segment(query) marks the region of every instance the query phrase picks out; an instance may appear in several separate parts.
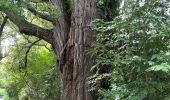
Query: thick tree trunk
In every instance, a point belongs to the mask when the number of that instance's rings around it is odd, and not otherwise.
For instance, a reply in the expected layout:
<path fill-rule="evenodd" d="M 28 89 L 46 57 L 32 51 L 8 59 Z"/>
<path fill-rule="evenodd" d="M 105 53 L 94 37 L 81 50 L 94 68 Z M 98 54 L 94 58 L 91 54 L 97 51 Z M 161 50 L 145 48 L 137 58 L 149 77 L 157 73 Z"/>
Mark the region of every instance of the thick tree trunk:
<path fill-rule="evenodd" d="M 89 26 L 91 21 L 92 21 L 100 16 L 98 16 L 97 4 L 98 0 L 71 0 L 73 5 L 72 6 L 71 14 L 67 8 L 67 1 L 69 0 L 47 0 L 54 4 L 59 10 L 63 15 L 63 17 L 59 19 L 53 19 L 51 16 L 45 17 L 44 14 L 40 14 L 40 13 L 33 9 L 28 8 L 29 12 L 30 11 L 39 17 L 48 21 L 50 21 L 56 26 L 53 30 L 43 28 L 28 22 L 25 20 L 20 19 L 19 15 L 13 12 L 6 10 L 2 10 L 14 24 L 18 26 L 20 32 L 26 34 L 26 35 L 35 36 L 48 42 L 51 43 L 57 55 L 61 72 L 62 84 L 62 100 L 94 100 L 95 98 L 88 92 L 88 88 L 87 79 L 90 74 L 90 66 L 92 66 L 93 61 L 87 53 L 87 51 L 90 47 L 92 42 L 94 41 L 96 36 L 95 32 L 92 31 Z M 4 7 L 2 4 L 0 7 Z M 6 5 L 5 8 L 6 9 Z"/>
<path fill-rule="evenodd" d="M 57 54 L 60 54 L 59 59 L 59 63 L 61 71 L 62 85 L 62 100 L 95 100 L 94 96 L 92 96 L 88 90 L 88 88 L 87 79 L 90 74 L 90 66 L 92 66 L 92 62 L 93 62 L 89 55 L 87 54 L 87 50 L 90 48 L 91 44 L 95 39 L 96 35 L 90 28 L 90 22 L 97 18 L 98 18 L 97 9 L 97 0 L 73 0 L 73 4 L 71 22 L 69 33 L 65 33 L 67 37 L 65 37 L 65 43 L 64 41 L 63 51 L 61 48 L 60 50 L 54 45 Z M 69 24 L 68 26 L 67 24 L 64 29 L 68 29 Z"/>

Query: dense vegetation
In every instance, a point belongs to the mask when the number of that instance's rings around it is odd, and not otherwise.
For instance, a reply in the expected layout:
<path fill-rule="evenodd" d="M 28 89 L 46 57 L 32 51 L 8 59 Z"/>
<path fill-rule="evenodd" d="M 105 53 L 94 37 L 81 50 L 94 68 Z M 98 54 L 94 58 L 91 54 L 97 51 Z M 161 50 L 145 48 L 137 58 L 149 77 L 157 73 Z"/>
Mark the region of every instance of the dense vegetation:
<path fill-rule="evenodd" d="M 120 9 L 120 15 L 116 17 L 113 21 L 109 22 L 105 22 L 104 20 L 98 20 L 94 21 L 92 25 L 94 29 L 98 31 L 97 40 L 93 46 L 92 52 L 93 56 L 96 56 L 96 63 L 91 70 L 97 70 L 95 75 L 91 78 L 94 83 L 92 86 L 97 88 L 98 81 L 106 80 L 110 80 L 110 86 L 108 90 L 103 89 L 99 89 L 100 94 L 102 100 L 160 100 L 170 100 L 170 90 L 169 77 L 170 67 L 170 56 L 169 58 L 170 50 L 169 46 L 170 44 L 170 31 L 169 26 L 170 18 L 167 12 L 169 4 L 165 1 L 163 2 L 155 0 L 148 1 L 147 3 L 138 3 L 128 0 L 123 8 Z"/>
<path fill-rule="evenodd" d="M 1 68 L 1 75 L 4 76 L 4 81 L 2 85 L 6 89 L 5 100 L 19 100 L 33 99 L 38 100 L 36 99 L 45 100 L 45 99 L 52 100 L 58 100 L 60 97 L 60 85 L 58 70 L 55 63 L 55 57 L 50 45 L 49 44 L 44 42 L 45 41 L 36 40 L 33 38 L 28 38 L 27 36 L 25 40 L 22 36 L 20 39 L 11 49 L 9 53 L 9 56 L 6 57 L 3 62 L 3 66 Z M 31 41 L 36 41 L 32 43 Z M 29 54 L 28 52 L 29 49 Z"/>
<path fill-rule="evenodd" d="M 1 50 L 4 49 L 10 49 L 4 53 L 8 53 L 2 55 L 6 57 L 1 60 L 1 66 L 0 70 L 1 70 L 0 76 L 1 81 L 0 82 L 1 86 L 0 95 L 3 95 L 4 99 L 5 100 L 56 100 L 60 100 L 60 77 L 59 72 L 58 65 L 56 65 L 56 59 L 57 59 L 55 55 L 51 45 L 43 40 L 25 35 L 18 34 L 19 32 L 17 28 L 12 22 L 8 20 L 5 24 L 7 25 L 4 29 L 3 33 L 9 33 L 7 34 L 2 34 L 1 37 L 1 41 L 2 43 L 6 41 L 7 44 L 3 44 L 6 48 L 2 47 Z M 37 11 L 42 12 L 47 12 L 51 15 L 57 18 L 60 15 L 54 7 L 50 4 L 42 3 L 38 3 L 35 5 L 27 5 L 28 1 L 22 2 L 21 1 L 22 5 L 16 4 L 15 5 L 16 2 L 8 0 L 0 0 L 0 7 L 5 6 L 2 10 L 11 11 L 11 10 L 17 14 L 19 15 L 19 16 L 22 20 L 26 20 L 32 23 L 40 26 L 43 27 L 51 29 L 53 26 L 51 23 L 40 18 L 39 18 L 26 9 L 25 11 L 25 7 L 29 6 L 35 8 Z M 5 14 L 0 15 L 1 23 L 3 23 Z M 8 48 L 4 45 L 9 45 Z"/>
<path fill-rule="evenodd" d="M 0 48 L 0 58 L 2 59 L 0 63 L 0 95 L 3 95 L 4 100 L 69 100 L 87 100 L 90 93 L 94 94 L 95 99 L 93 97 L 88 100 L 148 100 L 170 100 L 170 16 L 170 2 L 167 0 L 98 0 L 94 3 L 95 0 L 88 0 L 93 4 L 97 6 L 97 10 L 88 8 L 88 3 L 84 1 L 85 6 L 87 9 L 82 8 L 82 0 L 63 0 L 64 4 L 62 8 L 60 2 L 48 0 L 0 0 L 0 22 L 6 25 L 1 24 L 0 31 L 0 42 L 12 40 L 12 46 L 8 46 L 9 50 L 7 54 L 3 54 L 4 48 Z M 91 30 L 95 31 L 97 35 L 95 42 Z M 86 85 L 91 85 L 88 89 L 88 93 L 86 93 Z M 99 17 L 94 16 L 93 16 L 96 10 Z M 94 21 L 86 23 L 89 19 Z M 92 41 L 92 46 L 88 47 Z M 57 7 L 54 3 L 58 3 Z M 8 17 L 8 21 L 4 19 Z M 91 68 L 90 72 L 87 71 Z"/>

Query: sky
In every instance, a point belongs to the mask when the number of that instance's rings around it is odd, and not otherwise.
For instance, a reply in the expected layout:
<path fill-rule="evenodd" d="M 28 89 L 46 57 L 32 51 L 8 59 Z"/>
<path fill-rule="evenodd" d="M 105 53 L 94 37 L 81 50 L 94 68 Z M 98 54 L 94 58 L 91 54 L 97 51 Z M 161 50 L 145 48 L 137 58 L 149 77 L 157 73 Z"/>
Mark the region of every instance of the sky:
<path fill-rule="evenodd" d="M 20 35 L 16 35 L 16 37 L 9 37 L 2 40 L 1 43 L 2 53 L 4 56 L 7 52 L 8 53 L 9 50 L 11 46 L 15 44 L 16 39 L 20 38 Z M 10 33 L 11 31 L 11 29 L 10 28 L 6 26 L 3 31 L 3 38 L 5 34 L 6 33 Z"/>

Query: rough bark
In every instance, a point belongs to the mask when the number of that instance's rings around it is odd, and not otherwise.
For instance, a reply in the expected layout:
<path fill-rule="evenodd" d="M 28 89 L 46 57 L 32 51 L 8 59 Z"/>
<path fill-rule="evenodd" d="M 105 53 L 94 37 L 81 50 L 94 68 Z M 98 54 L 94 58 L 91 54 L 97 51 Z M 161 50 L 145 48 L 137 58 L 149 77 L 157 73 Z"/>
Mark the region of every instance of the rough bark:
<path fill-rule="evenodd" d="M 88 88 L 87 79 L 89 75 L 90 68 L 92 61 L 88 55 L 87 56 L 87 51 L 89 48 L 91 44 L 95 39 L 96 33 L 91 30 L 89 26 L 91 21 L 92 21 L 97 18 L 98 18 L 97 9 L 97 0 L 73 0 L 73 3 L 72 14 L 70 22 L 69 23 L 67 19 L 68 15 L 67 13 L 63 13 L 63 19 L 59 19 L 56 23 L 60 25 L 61 26 L 57 29 L 55 34 L 58 35 L 58 32 L 60 32 L 61 36 L 60 40 L 62 44 L 58 45 L 56 44 L 59 42 L 55 42 L 54 46 L 55 48 L 59 58 L 59 63 L 61 72 L 62 84 L 62 100 L 94 100 L 94 97 L 89 93 Z M 58 6 L 60 10 L 65 12 L 64 6 L 64 2 L 59 0 L 57 1 L 53 1 L 54 4 L 58 5 Z M 62 49 L 59 49 L 55 46 L 58 46 Z M 64 29 L 66 30 L 64 32 L 63 28 Z"/>
<path fill-rule="evenodd" d="M 56 26 L 53 30 L 43 29 L 37 26 L 27 22 L 20 20 L 18 16 L 13 13 L 9 12 L 5 12 L 6 14 L 12 22 L 18 26 L 19 30 L 27 35 L 32 35 L 45 40 L 50 43 L 51 43 L 58 58 L 59 62 L 60 69 L 62 81 L 62 100 L 95 100 L 94 96 L 89 93 L 88 88 L 87 79 L 90 74 L 90 66 L 92 65 L 93 61 L 87 53 L 87 51 L 90 47 L 92 42 L 94 41 L 96 36 L 95 32 L 91 30 L 89 26 L 91 21 L 92 21 L 97 18 L 99 18 L 98 14 L 97 5 L 97 1 L 99 0 L 72 0 L 73 3 L 72 14 L 67 13 L 66 9 L 65 8 L 65 4 L 66 0 L 51 0 L 52 3 L 57 6 L 59 10 L 63 13 L 63 17 L 59 19 L 56 19 L 54 25 Z M 44 19 L 47 17 L 43 17 Z"/>
<path fill-rule="evenodd" d="M 93 99 L 89 93 L 88 91 L 87 78 L 89 76 L 90 72 L 90 67 L 92 64 L 92 59 L 87 55 L 87 51 L 90 47 L 93 40 L 94 42 L 96 34 L 91 30 L 89 26 L 91 21 L 92 21 L 98 17 L 97 10 L 97 1 L 95 0 L 74 0 L 73 5 L 74 8 L 73 9 L 72 25 L 70 35 L 70 41 L 69 43 L 74 46 L 74 60 L 73 73 L 72 92 L 72 100 L 89 100 Z"/>

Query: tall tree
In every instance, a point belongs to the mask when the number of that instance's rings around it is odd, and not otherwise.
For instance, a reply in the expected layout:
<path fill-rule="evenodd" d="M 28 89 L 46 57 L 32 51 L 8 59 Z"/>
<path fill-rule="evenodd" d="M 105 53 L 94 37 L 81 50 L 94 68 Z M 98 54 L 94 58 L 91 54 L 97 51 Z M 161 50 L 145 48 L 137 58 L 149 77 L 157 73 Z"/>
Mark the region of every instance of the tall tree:
<path fill-rule="evenodd" d="M 36 10 L 30 6 L 28 4 L 25 8 L 31 12 L 38 17 L 53 23 L 55 27 L 52 29 L 45 29 L 36 25 L 33 24 L 21 18 L 21 16 L 14 11 L 15 10 L 8 7 L 12 6 L 12 7 L 16 6 L 9 3 L 4 4 L 0 4 L 0 10 L 7 15 L 10 20 L 18 27 L 20 32 L 25 34 L 28 35 L 35 36 L 48 42 L 52 45 L 58 59 L 56 60 L 59 62 L 60 70 L 62 81 L 62 100 L 94 100 L 95 98 L 88 92 L 88 88 L 87 79 L 90 74 L 90 67 L 93 62 L 93 61 L 87 53 L 87 51 L 90 47 L 92 42 L 95 40 L 96 34 L 95 32 L 90 29 L 90 22 L 96 19 L 102 17 L 100 13 L 104 13 L 100 10 L 98 10 L 98 0 L 44 0 L 31 0 L 29 1 L 36 2 L 49 2 L 51 3 L 60 10 L 63 16 L 61 18 L 57 19 L 47 14 L 41 13 Z M 72 5 L 70 11 L 68 9 L 68 5 L 69 5 L 68 1 Z M 114 12 L 114 10 L 113 6 L 111 6 L 115 2 L 109 2 L 111 3 L 110 7 Z M 4 2 L 8 0 L 1 0 L 0 2 Z M 14 0 L 17 2 L 23 1 L 21 0 Z"/>

